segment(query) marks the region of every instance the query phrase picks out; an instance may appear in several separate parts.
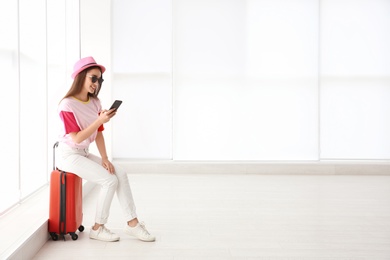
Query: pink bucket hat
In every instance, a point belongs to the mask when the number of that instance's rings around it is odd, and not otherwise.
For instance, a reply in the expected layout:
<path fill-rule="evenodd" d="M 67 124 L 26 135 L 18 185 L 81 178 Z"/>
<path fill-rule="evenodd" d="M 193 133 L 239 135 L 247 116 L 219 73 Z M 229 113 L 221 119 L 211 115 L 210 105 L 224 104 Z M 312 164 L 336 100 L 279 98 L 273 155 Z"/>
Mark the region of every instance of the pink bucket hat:
<path fill-rule="evenodd" d="M 104 66 L 97 64 L 93 57 L 89 56 L 91 57 L 86 57 L 81 59 L 75 63 L 74 68 L 74 70 L 71 76 L 73 79 L 82 71 L 90 67 L 96 66 L 100 67 L 102 73 L 104 73 L 106 69 L 105 68 Z"/>

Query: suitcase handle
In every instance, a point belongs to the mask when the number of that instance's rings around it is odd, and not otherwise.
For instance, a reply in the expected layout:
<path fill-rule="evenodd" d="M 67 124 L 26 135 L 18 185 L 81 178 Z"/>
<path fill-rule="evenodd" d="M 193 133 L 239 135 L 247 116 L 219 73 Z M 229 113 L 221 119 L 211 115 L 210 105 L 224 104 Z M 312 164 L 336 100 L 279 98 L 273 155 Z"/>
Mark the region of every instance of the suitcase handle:
<path fill-rule="evenodd" d="M 58 141 L 54 144 L 53 149 L 53 170 L 56 170 L 55 163 L 55 149 L 58 147 L 59 143 Z"/>

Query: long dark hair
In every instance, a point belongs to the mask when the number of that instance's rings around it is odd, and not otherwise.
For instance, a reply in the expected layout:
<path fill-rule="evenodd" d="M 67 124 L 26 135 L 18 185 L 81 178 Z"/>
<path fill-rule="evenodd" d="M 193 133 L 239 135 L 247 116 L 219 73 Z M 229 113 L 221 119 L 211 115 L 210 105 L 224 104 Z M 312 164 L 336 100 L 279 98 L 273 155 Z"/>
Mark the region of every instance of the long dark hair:
<path fill-rule="evenodd" d="M 86 78 L 87 73 L 91 70 L 96 68 L 100 70 L 101 71 L 100 67 L 96 66 L 92 66 L 94 67 L 89 67 L 89 68 L 82 71 L 76 76 L 69 90 L 65 96 L 61 99 L 69 98 L 68 97 L 74 96 L 81 92 L 84 83 Z M 96 88 L 94 93 L 88 93 L 88 96 L 93 98 L 97 98 L 101 88 L 101 86 L 99 83 L 97 88 Z"/>

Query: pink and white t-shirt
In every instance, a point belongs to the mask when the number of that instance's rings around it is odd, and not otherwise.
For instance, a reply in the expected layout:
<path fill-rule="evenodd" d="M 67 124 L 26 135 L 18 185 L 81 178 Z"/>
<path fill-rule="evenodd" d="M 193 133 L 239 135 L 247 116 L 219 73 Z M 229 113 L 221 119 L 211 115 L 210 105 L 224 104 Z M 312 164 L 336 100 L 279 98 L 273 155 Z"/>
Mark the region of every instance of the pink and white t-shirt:
<path fill-rule="evenodd" d="M 104 126 L 102 125 L 88 138 L 82 142 L 78 144 L 73 142 L 72 138 L 69 135 L 69 133 L 74 132 L 78 132 L 86 128 L 94 122 L 98 117 L 102 109 L 100 101 L 98 98 L 91 98 L 86 102 L 81 101 L 73 97 L 69 97 L 62 100 L 59 105 L 58 110 L 59 115 L 63 123 L 63 127 L 59 137 L 59 141 L 65 143 L 71 147 L 76 148 L 83 149 L 88 148 L 90 143 L 94 142 L 98 131 L 104 131 Z"/>

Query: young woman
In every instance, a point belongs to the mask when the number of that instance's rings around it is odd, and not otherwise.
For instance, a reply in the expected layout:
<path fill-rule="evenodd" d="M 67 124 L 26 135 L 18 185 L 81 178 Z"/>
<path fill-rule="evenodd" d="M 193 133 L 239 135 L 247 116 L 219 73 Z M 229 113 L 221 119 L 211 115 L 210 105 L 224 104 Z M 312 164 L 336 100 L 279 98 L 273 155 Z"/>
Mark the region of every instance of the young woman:
<path fill-rule="evenodd" d="M 134 236 L 143 241 L 155 241 L 155 237 L 150 234 L 146 229 L 143 223 L 139 222 L 137 216 L 131 190 L 126 172 L 118 166 L 112 164 L 109 160 L 107 155 L 103 133 L 105 123 L 109 122 L 111 118 L 115 116 L 116 110 L 103 110 L 98 96 L 103 80 L 102 74 L 105 72 L 105 67 L 96 63 L 93 57 L 86 57 L 76 62 L 72 76 L 74 80 L 72 86 L 59 105 L 58 112 L 63 124 L 62 131 L 60 135 L 57 164 L 59 169 L 76 174 L 85 180 L 93 182 L 100 186 L 94 226 L 90 229 L 90 238 L 105 241 L 118 241 L 120 237 L 105 227 L 109 216 L 110 207 L 114 194 L 116 193 L 127 222 L 124 229 L 125 233 Z M 90 154 L 88 150 L 90 144 L 95 141 L 101 157 Z"/>

